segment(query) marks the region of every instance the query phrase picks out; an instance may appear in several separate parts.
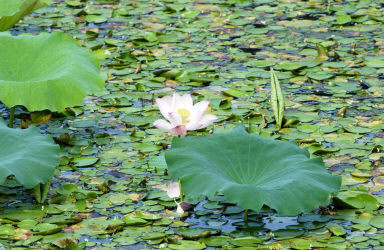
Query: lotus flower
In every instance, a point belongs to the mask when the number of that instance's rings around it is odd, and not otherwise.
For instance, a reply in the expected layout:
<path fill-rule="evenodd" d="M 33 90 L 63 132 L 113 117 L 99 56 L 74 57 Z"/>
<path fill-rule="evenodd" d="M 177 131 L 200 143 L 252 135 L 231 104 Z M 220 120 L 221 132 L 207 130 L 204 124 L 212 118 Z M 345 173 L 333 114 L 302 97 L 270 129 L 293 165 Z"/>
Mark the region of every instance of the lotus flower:
<path fill-rule="evenodd" d="M 162 98 L 157 98 L 156 102 L 159 107 L 161 113 L 169 122 L 165 120 L 161 119 L 155 121 L 154 126 L 160 129 L 170 131 L 174 135 L 185 135 L 188 130 L 195 130 L 200 129 L 206 127 L 214 122 L 218 118 L 214 115 L 210 114 L 205 114 L 209 104 L 209 101 L 203 101 L 199 102 L 194 105 L 192 98 L 190 94 L 186 94 L 181 96 L 174 91 L 173 97 L 169 96 L 165 96 Z"/>
<path fill-rule="evenodd" d="M 176 204 L 177 204 L 177 208 L 176 213 L 179 215 L 183 215 L 186 210 L 187 212 L 187 209 L 184 209 L 183 206 L 185 206 L 184 203 L 189 205 L 188 203 L 182 202 L 178 202 L 177 203 L 176 198 L 180 198 L 181 194 L 181 192 L 180 183 L 178 182 L 171 181 L 167 187 L 166 188 L 167 193 L 168 197 L 173 198 Z"/>
<path fill-rule="evenodd" d="M 171 198 L 179 198 L 181 194 L 179 182 L 175 182 L 173 181 L 167 186 L 166 191 L 167 191 L 167 195 Z"/>

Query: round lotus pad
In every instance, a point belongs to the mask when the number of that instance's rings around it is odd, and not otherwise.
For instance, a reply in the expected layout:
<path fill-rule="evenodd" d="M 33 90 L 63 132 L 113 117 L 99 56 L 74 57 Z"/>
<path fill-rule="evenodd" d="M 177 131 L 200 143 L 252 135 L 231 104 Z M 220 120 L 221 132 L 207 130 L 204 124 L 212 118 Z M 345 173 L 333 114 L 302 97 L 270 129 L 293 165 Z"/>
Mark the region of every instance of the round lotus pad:
<path fill-rule="evenodd" d="M 40 8 L 44 7 L 50 4 L 52 0 L 0 0 L 0 31 L 5 31 L 9 29 L 21 19 L 25 16 Z"/>
<path fill-rule="evenodd" d="M 175 180 L 181 180 L 182 189 L 187 199 L 197 200 L 203 196 L 211 198 L 217 194 L 223 194 L 228 202 L 236 203 L 245 209 L 259 210 L 265 205 L 275 210 L 282 215 L 296 215 L 302 212 L 309 212 L 327 201 L 331 193 L 337 193 L 340 187 L 341 177 L 332 174 L 326 170 L 321 158 L 310 158 L 307 150 L 298 147 L 295 143 L 270 139 L 252 134 L 248 134 L 242 126 L 238 126 L 228 133 L 216 133 L 204 136 L 193 136 L 173 139 L 171 148 L 165 152 L 165 157 L 168 167 L 168 173 Z"/>
<path fill-rule="evenodd" d="M 27 129 L 16 129 L 8 128 L 2 118 L 0 118 L 0 185 L 4 183 L 8 176 L 14 176 L 18 182 L 27 188 L 32 188 L 41 183 L 44 184 L 51 178 L 54 173 L 56 167 L 59 163 L 60 151 L 60 147 L 56 144 L 54 142 L 51 136 L 41 134 L 38 128 L 32 126 Z"/>
<path fill-rule="evenodd" d="M 44 33 L 36 36 L 28 34 L 16 36 L 4 32 L 0 34 L 0 101 L 9 107 L 17 105 L 23 105 L 30 111 L 35 111 L 47 109 L 53 111 L 62 111 L 66 108 L 80 104 L 87 95 L 95 93 L 103 89 L 104 81 L 100 74 L 98 59 L 88 50 L 80 47 L 74 39 L 65 33 L 55 32 L 50 34 Z"/>

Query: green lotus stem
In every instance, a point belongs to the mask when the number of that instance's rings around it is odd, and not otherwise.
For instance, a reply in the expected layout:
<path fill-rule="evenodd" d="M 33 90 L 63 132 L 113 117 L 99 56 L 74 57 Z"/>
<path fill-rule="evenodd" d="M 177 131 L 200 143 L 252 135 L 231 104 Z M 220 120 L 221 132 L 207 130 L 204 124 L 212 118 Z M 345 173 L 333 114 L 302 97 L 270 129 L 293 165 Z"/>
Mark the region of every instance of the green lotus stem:
<path fill-rule="evenodd" d="M 10 109 L 9 124 L 9 128 L 13 128 L 14 115 L 15 111 L 15 106 L 14 106 Z"/>
<path fill-rule="evenodd" d="M 180 191 L 180 201 L 182 202 L 184 199 L 183 195 L 182 188 L 180 180 L 178 180 Z"/>
<path fill-rule="evenodd" d="M 248 211 L 250 210 L 246 209 L 245 208 L 244 215 L 244 221 L 247 222 L 248 220 Z"/>

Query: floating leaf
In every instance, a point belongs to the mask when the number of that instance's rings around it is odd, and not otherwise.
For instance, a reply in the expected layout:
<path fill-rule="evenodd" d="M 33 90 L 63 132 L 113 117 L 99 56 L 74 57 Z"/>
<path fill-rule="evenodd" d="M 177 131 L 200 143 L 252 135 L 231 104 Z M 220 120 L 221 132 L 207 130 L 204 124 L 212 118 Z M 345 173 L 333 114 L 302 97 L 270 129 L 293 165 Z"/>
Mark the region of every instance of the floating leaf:
<path fill-rule="evenodd" d="M 335 204 L 338 206 L 346 208 L 355 208 L 367 210 L 374 210 L 378 209 L 379 205 L 379 204 L 376 198 L 368 193 L 360 191 L 353 191 L 347 190 L 349 191 L 344 191 L 339 193 L 335 198 Z"/>
<path fill-rule="evenodd" d="M 73 162 L 75 165 L 75 166 L 79 167 L 83 167 L 90 166 L 96 163 L 99 159 L 100 158 L 94 157 L 81 157 L 74 159 Z"/>
<path fill-rule="evenodd" d="M 61 232 L 62 227 L 58 227 L 56 224 L 47 223 L 43 223 L 39 224 L 33 229 L 39 232 L 34 232 L 35 235 L 47 235 L 59 232 L 60 230 Z"/>
<path fill-rule="evenodd" d="M 319 72 L 310 72 L 308 73 L 308 77 L 310 77 L 312 79 L 320 81 L 328 79 L 333 77 L 335 75 L 325 72 L 321 71 Z"/>
<path fill-rule="evenodd" d="M 276 62 L 266 61 L 254 61 L 250 64 L 253 66 L 258 67 L 270 67 L 276 64 L 274 63 Z"/>
<path fill-rule="evenodd" d="M 56 240 L 52 242 L 52 244 L 60 248 L 62 248 L 67 249 L 72 247 L 73 248 L 77 245 L 77 241 L 70 237 L 65 237 L 67 238 L 61 238 Z"/>
<path fill-rule="evenodd" d="M 329 229 L 332 233 L 334 235 L 339 236 L 344 235 L 346 234 L 346 230 L 345 232 L 342 228 L 335 226 L 334 227 L 330 227 Z"/>
<path fill-rule="evenodd" d="M 326 48 L 322 45 L 321 44 L 317 44 L 316 46 L 317 50 L 317 56 L 315 60 L 318 61 L 324 61 L 328 60 L 329 56 L 328 58 L 328 52 Z"/>
<path fill-rule="evenodd" d="M 181 243 L 179 244 L 168 244 L 168 248 L 173 249 L 178 249 L 182 250 L 187 249 L 205 249 L 206 247 L 207 246 L 203 243 L 195 241 L 189 240 L 184 240 L 179 242 Z"/>
<path fill-rule="evenodd" d="M 224 90 L 223 92 L 225 95 L 234 97 L 238 98 L 243 97 L 248 93 L 239 89 L 231 88 L 232 89 Z"/>
<path fill-rule="evenodd" d="M 297 70 L 301 68 L 302 68 L 306 67 L 301 64 L 296 62 L 287 62 L 285 63 L 280 64 L 275 67 L 276 69 L 291 70 Z"/>
<path fill-rule="evenodd" d="M 226 243 L 227 244 L 230 239 L 229 237 L 223 236 L 210 236 L 212 237 L 204 238 L 203 238 L 199 240 L 209 246 L 219 247 L 223 247 Z"/>
<path fill-rule="evenodd" d="M 340 14 L 342 15 L 338 15 L 336 20 L 337 22 L 337 24 L 341 25 L 346 24 L 352 21 L 351 17 L 349 15 L 345 14 Z"/>
<path fill-rule="evenodd" d="M 18 210 L 17 211 L 5 212 L 0 214 L 0 218 L 5 219 L 3 218 L 8 219 L 14 221 L 23 221 L 29 219 L 41 220 L 46 214 L 46 211 L 41 209 Z"/>
<path fill-rule="evenodd" d="M 214 229 L 202 228 L 182 228 L 178 229 L 174 232 L 180 235 L 185 239 L 194 239 L 207 237 L 211 235 L 211 231 L 215 231 Z"/>
<path fill-rule="evenodd" d="M 271 103 L 276 123 L 280 129 L 281 126 L 284 112 L 284 100 L 283 96 L 278 79 L 272 67 L 270 71 L 271 77 Z"/>
<path fill-rule="evenodd" d="M 370 221 L 369 224 L 377 228 L 384 229 L 384 216 L 377 216 L 373 217 Z"/>
<path fill-rule="evenodd" d="M 17 105 L 23 105 L 30 111 L 34 111 L 48 109 L 52 111 L 62 111 L 66 108 L 80 104 L 86 95 L 92 93 L 99 91 L 103 88 L 104 82 L 103 78 L 99 75 L 99 63 L 94 55 L 88 51 L 80 47 L 70 36 L 60 32 L 55 32 L 51 34 L 44 33 L 36 36 L 26 34 L 17 36 L 13 36 L 8 33 L 0 33 L 0 100 L 5 104 L 10 107 Z"/>
<path fill-rule="evenodd" d="M 15 176 L 15 179 L 21 184 L 27 188 L 31 188 L 41 183 L 46 183 L 52 176 L 56 167 L 59 163 L 59 157 L 60 151 L 59 146 L 54 144 L 53 139 L 49 136 L 43 136 L 36 127 L 30 127 L 27 129 L 12 129 L 7 127 L 2 119 L 0 117 L 0 184 L 3 184 L 8 176 Z"/>
<path fill-rule="evenodd" d="M 239 237 L 232 240 L 231 243 L 232 244 L 236 246 L 245 247 L 256 247 L 260 242 L 261 244 L 261 239 L 253 236 L 247 236 L 243 237 Z"/>
<path fill-rule="evenodd" d="M 369 60 L 371 61 L 367 61 L 366 64 L 367 66 L 377 68 L 384 68 L 384 60 Z"/>
<path fill-rule="evenodd" d="M 15 233 L 14 229 L 12 225 L 7 224 L 5 225 L 1 225 L 0 228 L 0 236 L 3 235 L 9 236 L 10 235 L 14 235 Z M 0 245 L 0 246 L 4 246 L 2 245 Z"/>
<path fill-rule="evenodd" d="M 197 199 L 202 196 L 212 197 L 218 193 L 222 193 L 229 202 L 235 203 L 246 209 L 258 210 L 264 205 L 271 207 L 281 214 L 297 214 L 301 212 L 309 212 L 327 200 L 330 193 L 337 193 L 342 179 L 338 176 L 334 176 L 326 170 L 320 158 L 309 159 L 309 153 L 305 150 L 292 143 L 268 139 L 256 135 L 248 134 L 243 127 L 238 126 L 230 132 L 196 137 L 174 138 L 171 149 L 165 152 L 165 156 L 170 176 L 176 180 L 180 179 L 184 194 L 191 199 Z"/>
<path fill-rule="evenodd" d="M 40 8 L 45 7 L 52 2 L 49 0 L 2 0 L 0 3 L 0 31 L 5 31 L 9 29 L 21 19 L 25 16 Z"/>
<path fill-rule="evenodd" d="M 296 229 L 278 229 L 280 230 L 273 231 L 274 237 L 279 240 L 293 238 L 300 236 L 304 234 L 304 231 Z"/>

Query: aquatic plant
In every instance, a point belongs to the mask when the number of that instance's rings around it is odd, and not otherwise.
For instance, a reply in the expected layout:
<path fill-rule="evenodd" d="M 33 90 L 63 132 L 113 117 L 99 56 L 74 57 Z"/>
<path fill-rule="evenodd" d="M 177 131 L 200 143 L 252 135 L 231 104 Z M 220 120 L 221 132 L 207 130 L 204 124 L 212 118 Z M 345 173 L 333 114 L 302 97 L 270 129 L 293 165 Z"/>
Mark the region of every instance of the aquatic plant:
<path fill-rule="evenodd" d="M 185 135 L 188 130 L 197 130 L 206 127 L 214 122 L 218 118 L 214 115 L 210 114 L 205 114 L 208 108 L 209 101 L 203 101 L 193 104 L 192 98 L 190 94 L 186 94 L 182 96 L 175 92 L 172 97 L 167 95 L 162 98 L 157 98 L 156 102 L 159 107 L 160 111 L 164 118 L 165 118 L 171 122 L 161 119 L 154 121 L 154 126 L 160 129 L 170 131 L 174 135 Z"/>
<path fill-rule="evenodd" d="M 281 88 L 276 74 L 273 69 L 273 68 L 270 69 L 271 81 L 271 95 L 270 99 L 275 119 L 276 125 L 280 128 L 281 128 L 284 112 L 284 100 Z"/>
<path fill-rule="evenodd" d="M 235 203 L 245 209 L 258 210 L 265 205 L 275 210 L 282 215 L 296 215 L 302 212 L 310 212 L 318 206 L 325 203 L 329 198 L 331 193 L 337 193 L 342 179 L 327 171 L 320 157 L 310 158 L 307 150 L 299 147 L 292 142 L 273 140 L 252 134 L 248 134 L 241 125 L 229 132 L 195 137 L 173 138 L 171 149 L 165 151 L 165 157 L 168 167 L 168 173 L 175 180 L 180 180 L 183 192 L 187 198 L 194 200 L 204 197 L 211 198 L 218 194 L 223 194 L 228 202 Z"/>
<path fill-rule="evenodd" d="M 182 195 L 181 186 L 180 188 L 180 183 L 178 182 L 171 181 L 167 187 L 166 189 L 168 197 L 173 198 L 177 206 L 176 212 L 178 215 L 182 215 L 184 214 L 184 210 L 182 206 L 182 202 L 178 202 L 177 203 L 176 199 L 181 198 L 181 201 L 183 200 Z"/>
<path fill-rule="evenodd" d="M 17 36 L 13 36 L 8 33 L 0 33 L 0 101 L 9 107 L 13 107 L 17 105 L 22 105 L 30 111 L 48 110 L 53 111 L 62 111 L 67 107 L 71 107 L 80 104 L 86 95 L 94 93 L 103 89 L 104 81 L 99 72 L 99 63 L 97 59 L 89 50 L 81 48 L 75 40 L 70 36 L 61 32 L 55 32 L 50 34 L 44 33 L 37 35 L 24 34 Z"/>
<path fill-rule="evenodd" d="M 52 0 L 2 0 L 0 3 L 0 31 L 5 31 L 12 27 L 15 24 L 25 16 L 40 8 L 44 7 L 50 4 Z"/>
<path fill-rule="evenodd" d="M 23 130 L 18 129 L 12 130 L 15 110 L 15 105 L 22 105 L 30 111 L 48 110 L 53 111 L 62 111 L 66 108 L 80 104 L 86 95 L 102 90 L 104 85 L 104 79 L 100 76 L 99 63 L 95 56 L 89 51 L 80 47 L 74 39 L 65 33 L 55 32 L 51 34 L 45 33 L 36 36 L 28 34 L 13 36 L 9 33 L 3 32 L 0 36 L 0 101 L 11 108 L 8 129 L 1 120 L 0 177 L 0 184 L 4 182 L 7 177 L 13 175 L 18 182 L 27 188 L 34 188 L 37 202 L 44 202 L 49 188 L 49 181 L 59 160 L 59 146 L 55 145 L 51 137 L 41 135 L 38 129 L 33 127 Z"/>
<path fill-rule="evenodd" d="M 56 167 L 59 163 L 60 147 L 55 144 L 51 136 L 41 134 L 38 128 L 32 126 L 27 129 L 16 129 L 8 128 L 2 118 L 0 118 L 0 185 L 4 183 L 8 176 L 14 176 L 15 180 L 27 189 L 34 188 L 38 189 L 38 194 L 37 198 L 38 202 L 45 200 L 46 194 L 41 195 L 40 185 L 48 183 L 52 176 Z"/>

